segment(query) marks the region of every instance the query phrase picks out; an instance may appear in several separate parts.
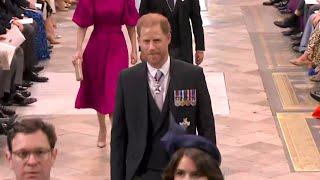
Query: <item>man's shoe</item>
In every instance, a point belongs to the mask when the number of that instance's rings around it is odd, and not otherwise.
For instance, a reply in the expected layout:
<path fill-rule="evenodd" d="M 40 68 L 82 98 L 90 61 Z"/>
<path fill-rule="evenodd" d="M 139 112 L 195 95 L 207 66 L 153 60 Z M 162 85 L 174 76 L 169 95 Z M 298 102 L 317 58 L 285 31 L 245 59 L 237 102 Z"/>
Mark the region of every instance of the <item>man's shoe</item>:
<path fill-rule="evenodd" d="M 310 92 L 310 96 L 317 101 L 320 102 L 320 91 L 318 90 L 311 90 Z"/>
<path fill-rule="evenodd" d="M 26 97 L 26 98 L 31 96 L 31 92 L 30 92 L 26 90 L 27 91 L 16 91 L 19 93 L 25 97 Z"/>
<path fill-rule="evenodd" d="M 286 6 L 280 6 L 276 8 L 280 11 L 281 10 L 288 9 L 288 7 Z"/>
<path fill-rule="evenodd" d="M 274 21 L 274 24 L 279 27 L 283 28 L 294 27 L 294 24 L 290 23 L 288 23 L 285 21 Z"/>
<path fill-rule="evenodd" d="M 300 42 L 302 42 L 300 40 L 296 40 L 292 42 L 292 45 L 295 46 L 300 46 Z"/>
<path fill-rule="evenodd" d="M 263 2 L 263 5 L 268 6 L 270 6 L 274 4 L 275 3 L 277 3 L 281 1 L 279 0 L 270 0 Z"/>
<path fill-rule="evenodd" d="M 33 70 L 36 74 L 37 73 L 43 70 L 44 68 L 44 66 L 36 66 L 38 67 L 34 67 Z"/>
<path fill-rule="evenodd" d="M 299 33 L 300 31 L 296 28 L 290 28 L 289 30 L 285 31 L 284 31 L 281 33 L 285 36 L 288 36 Z"/>
<path fill-rule="evenodd" d="M 302 38 L 303 34 L 303 32 L 301 32 L 294 35 L 292 35 L 289 37 L 293 40 L 300 40 Z"/>
<path fill-rule="evenodd" d="M 289 14 L 293 12 L 290 10 L 290 9 L 286 8 L 278 11 L 282 14 Z"/>
<path fill-rule="evenodd" d="M 36 82 L 47 82 L 49 79 L 47 77 L 43 77 L 39 76 L 34 73 L 33 73 L 30 79 L 31 81 Z"/>
<path fill-rule="evenodd" d="M 293 46 L 292 49 L 294 52 L 303 53 L 305 52 L 301 50 L 299 46 Z"/>
<path fill-rule="evenodd" d="M 17 113 L 13 110 L 2 105 L 0 105 L 0 111 L 1 111 L 5 114 L 9 116 L 12 116 L 16 114 Z"/>
<path fill-rule="evenodd" d="M 10 100 L 11 100 L 11 94 L 10 93 L 6 93 L 6 91 L 1 99 L 1 105 L 6 106 L 11 106 L 12 104 Z"/>
<path fill-rule="evenodd" d="M 298 16 L 297 16 L 294 14 L 290 16 L 281 21 L 275 21 L 274 24 L 279 27 L 283 28 L 294 27 L 297 25 L 298 20 Z"/>
<path fill-rule="evenodd" d="M 288 3 L 288 1 L 279 1 L 278 3 L 274 3 L 274 5 L 277 9 L 279 7 L 286 6 Z"/>
<path fill-rule="evenodd" d="M 23 96 L 23 95 L 19 93 L 15 93 L 15 94 L 12 99 L 12 103 L 15 104 L 22 106 L 25 106 L 31 104 L 38 101 L 37 100 L 36 98 L 27 98 Z"/>
<path fill-rule="evenodd" d="M 7 118 L 8 118 L 8 115 L 7 115 L 3 112 L 0 110 L 0 119 Z"/>
<path fill-rule="evenodd" d="M 24 86 L 18 85 L 16 85 L 16 90 L 19 90 L 24 91 L 28 89 L 29 88 Z"/>
<path fill-rule="evenodd" d="M 30 81 L 23 81 L 21 86 L 28 87 L 30 87 L 34 84 Z"/>
<path fill-rule="evenodd" d="M 30 72 L 25 73 L 24 78 L 25 81 L 40 82 L 47 82 L 48 80 L 48 78 L 46 77 L 40 77 L 37 73 L 29 71 Z"/>

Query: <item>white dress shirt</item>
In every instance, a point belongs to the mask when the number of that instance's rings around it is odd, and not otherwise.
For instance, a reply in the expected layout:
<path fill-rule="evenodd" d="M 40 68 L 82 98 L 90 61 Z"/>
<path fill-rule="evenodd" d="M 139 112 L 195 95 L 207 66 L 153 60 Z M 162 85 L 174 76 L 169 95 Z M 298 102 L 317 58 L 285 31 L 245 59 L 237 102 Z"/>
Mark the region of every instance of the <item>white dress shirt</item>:
<path fill-rule="evenodd" d="M 153 92 L 154 86 L 155 88 L 155 84 L 154 80 L 157 70 L 160 70 L 163 74 L 164 78 L 163 83 L 164 87 L 163 98 L 163 103 L 164 101 L 166 96 L 167 88 L 168 90 L 169 76 L 170 62 L 170 58 L 168 57 L 167 61 L 163 64 L 161 68 L 157 69 L 153 67 L 147 62 L 148 74 L 148 82 L 150 91 Z M 151 93 L 152 95 L 154 94 L 152 93 Z"/>

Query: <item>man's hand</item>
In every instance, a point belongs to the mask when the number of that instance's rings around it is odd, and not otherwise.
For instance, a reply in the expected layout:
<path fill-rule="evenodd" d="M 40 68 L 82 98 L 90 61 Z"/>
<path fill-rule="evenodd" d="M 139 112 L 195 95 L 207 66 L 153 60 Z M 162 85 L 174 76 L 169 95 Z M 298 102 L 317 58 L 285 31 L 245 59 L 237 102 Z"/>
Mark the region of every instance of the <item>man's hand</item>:
<path fill-rule="evenodd" d="M 6 34 L 2 34 L 1 36 L 0 34 L 0 40 L 5 40 L 6 38 Z"/>
<path fill-rule="evenodd" d="M 197 50 L 195 54 L 195 61 L 196 65 L 200 65 L 202 63 L 204 56 L 204 52 L 202 51 Z"/>
<path fill-rule="evenodd" d="M 16 20 L 15 20 L 11 23 L 14 25 L 18 27 L 21 32 L 24 30 L 23 25 Z"/>

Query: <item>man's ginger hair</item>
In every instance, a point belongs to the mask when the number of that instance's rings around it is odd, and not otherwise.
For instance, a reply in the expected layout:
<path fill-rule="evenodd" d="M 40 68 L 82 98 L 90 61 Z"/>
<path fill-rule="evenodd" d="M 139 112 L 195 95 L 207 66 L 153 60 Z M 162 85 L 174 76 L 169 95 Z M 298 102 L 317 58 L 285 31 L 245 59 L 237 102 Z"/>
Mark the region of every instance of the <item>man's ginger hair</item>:
<path fill-rule="evenodd" d="M 137 33 L 139 38 L 141 34 L 141 29 L 144 27 L 151 27 L 155 26 L 159 24 L 162 31 L 165 35 L 168 35 L 171 31 L 170 23 L 169 22 L 167 18 L 160 14 L 154 13 L 149 13 L 140 17 L 137 23 Z"/>

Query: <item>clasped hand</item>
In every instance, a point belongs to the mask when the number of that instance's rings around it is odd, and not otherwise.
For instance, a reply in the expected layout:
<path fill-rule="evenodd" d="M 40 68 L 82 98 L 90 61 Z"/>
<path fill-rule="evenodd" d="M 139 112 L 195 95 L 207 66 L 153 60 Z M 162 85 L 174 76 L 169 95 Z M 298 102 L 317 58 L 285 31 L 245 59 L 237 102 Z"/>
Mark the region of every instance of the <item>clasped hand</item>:
<path fill-rule="evenodd" d="M 72 61 L 73 65 L 76 65 L 77 64 L 77 60 L 79 60 L 81 65 L 83 58 L 82 56 L 83 54 L 82 50 L 77 50 L 74 56 L 73 55 L 73 60 Z"/>

